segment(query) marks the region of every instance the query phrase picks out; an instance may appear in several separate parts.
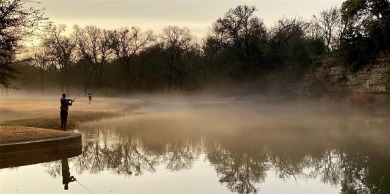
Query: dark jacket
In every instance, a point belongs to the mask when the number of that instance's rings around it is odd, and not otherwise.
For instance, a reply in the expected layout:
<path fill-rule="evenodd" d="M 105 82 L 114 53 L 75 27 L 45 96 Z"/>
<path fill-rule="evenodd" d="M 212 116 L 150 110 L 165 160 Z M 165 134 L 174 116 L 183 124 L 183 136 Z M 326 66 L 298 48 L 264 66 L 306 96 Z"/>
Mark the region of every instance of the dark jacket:
<path fill-rule="evenodd" d="M 60 109 L 62 110 L 66 110 L 67 111 L 72 104 L 72 100 L 70 99 L 62 98 L 60 99 L 61 105 Z"/>

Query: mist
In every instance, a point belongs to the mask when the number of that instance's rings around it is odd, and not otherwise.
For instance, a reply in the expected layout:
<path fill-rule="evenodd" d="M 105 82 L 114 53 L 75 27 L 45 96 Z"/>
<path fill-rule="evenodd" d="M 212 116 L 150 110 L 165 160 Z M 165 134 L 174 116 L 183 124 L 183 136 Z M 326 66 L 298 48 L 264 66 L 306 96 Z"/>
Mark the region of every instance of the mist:
<path fill-rule="evenodd" d="M 211 4 L 204 10 L 215 11 L 198 17 L 195 9 L 169 12 L 153 22 L 176 18 L 168 23 L 159 23 L 160 33 L 128 23 L 114 30 L 94 25 L 81 26 L 86 20 L 82 19 L 71 30 L 65 25 L 48 22 L 43 16 L 44 9 L 26 8 L 27 0 L 7 0 L 1 3 L 1 7 L 14 6 L 15 14 L 26 17 L 5 18 L 1 31 L 5 33 L 0 55 L 0 125 L 10 127 L 30 127 L 69 131 L 81 134 L 82 153 L 75 157 L 18 167 L 17 171 L 9 168 L 1 169 L 0 174 L 7 183 L 2 185 L 1 192 L 42 192 L 58 193 L 57 180 L 67 166 L 65 174 L 77 176 L 77 184 L 71 185 L 74 192 L 131 193 L 255 193 L 262 191 L 273 193 L 337 193 L 389 193 L 390 189 L 390 141 L 390 111 L 389 102 L 390 74 L 389 31 L 383 31 L 389 26 L 388 1 L 359 1 L 347 0 L 338 7 L 329 7 L 308 19 L 282 16 L 269 26 L 269 17 L 275 13 L 263 16 L 254 5 L 240 5 L 228 9 L 211 23 L 206 36 L 199 40 L 197 36 L 209 14 L 214 15 L 224 6 L 212 10 L 211 2 L 189 2 L 199 9 L 202 5 Z M 153 19 L 153 13 L 143 18 L 144 10 L 135 6 L 137 16 L 132 19 L 146 21 Z M 95 2 L 97 7 L 85 13 L 76 13 L 70 18 L 75 19 L 77 15 L 96 14 L 102 6 L 102 2 Z M 126 12 L 106 13 L 113 17 L 99 16 L 105 21 L 125 16 Z M 60 98 L 64 92 L 70 104 L 63 107 L 60 121 Z M 34 172 L 34 180 L 46 180 L 42 186 L 31 182 L 29 172 Z M 197 21 L 184 26 L 182 22 L 170 25 L 183 19 Z M 172 2 L 156 2 L 167 9 Z M 34 39 L 34 45 L 23 42 L 26 38 Z M 289 8 L 302 6 L 294 1 Z M 117 5 L 118 11 L 129 9 Z M 152 7 L 152 11 L 161 10 L 161 7 Z M 93 3 L 85 1 L 81 5 L 86 6 Z M 310 3 L 314 8 L 323 4 Z M 39 31 L 39 36 L 33 37 L 35 30 Z M 116 22 L 131 21 L 119 18 Z M 188 27 L 197 27 L 195 33 Z M 150 4 L 137 2 L 142 6 Z M 184 15 L 180 19 L 175 14 Z"/>

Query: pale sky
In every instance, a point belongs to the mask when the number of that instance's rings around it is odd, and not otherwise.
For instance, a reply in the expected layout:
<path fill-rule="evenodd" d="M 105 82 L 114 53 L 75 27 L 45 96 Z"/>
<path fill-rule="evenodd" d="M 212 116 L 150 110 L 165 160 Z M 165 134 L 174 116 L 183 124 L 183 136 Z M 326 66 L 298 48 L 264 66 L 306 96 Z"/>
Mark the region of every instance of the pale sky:
<path fill-rule="evenodd" d="M 187 27 L 191 30 L 192 34 L 200 38 L 204 37 L 209 32 L 212 25 L 218 18 L 223 17 L 228 10 L 239 5 L 254 5 L 257 9 L 255 15 L 262 19 L 267 26 L 271 26 L 279 19 L 283 17 L 290 18 L 301 17 L 305 19 L 310 19 L 314 15 L 318 15 L 320 11 L 336 6 L 340 7 L 344 0 L 234 0 L 136 0 L 40 0 L 42 6 L 46 8 L 45 15 L 47 17 L 56 24 L 66 24 L 70 30 L 75 23 L 81 26 L 92 25 L 107 29 L 112 29 L 127 26 L 139 26 L 142 31 L 151 30 L 158 34 L 165 27 L 170 25 L 172 26 Z"/>

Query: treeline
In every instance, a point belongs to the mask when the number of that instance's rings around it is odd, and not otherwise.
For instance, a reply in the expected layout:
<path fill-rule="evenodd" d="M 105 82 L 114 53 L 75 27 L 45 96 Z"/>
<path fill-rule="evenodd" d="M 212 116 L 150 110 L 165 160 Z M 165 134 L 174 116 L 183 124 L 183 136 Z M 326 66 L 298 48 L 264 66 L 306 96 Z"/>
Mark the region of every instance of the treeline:
<path fill-rule="evenodd" d="M 174 91 L 185 92 L 197 90 L 209 85 L 226 85 L 248 83 L 257 83 L 260 90 L 277 83 L 285 93 L 301 77 L 314 61 L 326 55 L 342 58 L 353 72 L 368 63 L 379 53 L 390 49 L 390 4 L 388 0 L 346 0 L 340 8 L 335 7 L 324 10 L 310 20 L 281 18 L 268 28 L 256 14 L 256 7 L 244 5 L 228 10 L 223 17 L 214 22 L 207 36 L 200 40 L 196 39 L 187 27 L 167 26 L 160 35 L 149 31 L 144 31 L 137 27 L 108 30 L 93 26 L 80 27 L 76 25 L 71 33 L 65 33 L 66 26 L 50 24 L 45 26 L 40 33 L 40 45 L 31 49 L 28 60 L 18 64 L 20 73 L 18 87 L 40 89 L 43 93 L 47 87 L 56 87 L 66 92 L 75 87 L 107 93 L 151 92 L 164 90 L 170 92 Z"/>

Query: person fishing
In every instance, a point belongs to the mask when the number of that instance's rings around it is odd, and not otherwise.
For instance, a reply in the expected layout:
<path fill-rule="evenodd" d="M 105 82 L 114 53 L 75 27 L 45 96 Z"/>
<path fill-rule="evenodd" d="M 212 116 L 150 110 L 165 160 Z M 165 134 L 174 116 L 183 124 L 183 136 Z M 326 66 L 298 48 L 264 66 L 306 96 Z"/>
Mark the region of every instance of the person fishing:
<path fill-rule="evenodd" d="M 60 100 L 61 104 L 60 109 L 61 127 L 61 130 L 66 131 L 66 129 L 68 113 L 69 106 L 72 106 L 72 103 L 76 100 L 74 99 L 66 99 L 66 94 L 64 93 L 62 93 L 62 98 Z"/>
<path fill-rule="evenodd" d="M 89 104 L 91 104 L 92 98 L 92 92 L 88 92 L 88 95 L 87 93 L 89 100 Z"/>

